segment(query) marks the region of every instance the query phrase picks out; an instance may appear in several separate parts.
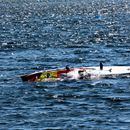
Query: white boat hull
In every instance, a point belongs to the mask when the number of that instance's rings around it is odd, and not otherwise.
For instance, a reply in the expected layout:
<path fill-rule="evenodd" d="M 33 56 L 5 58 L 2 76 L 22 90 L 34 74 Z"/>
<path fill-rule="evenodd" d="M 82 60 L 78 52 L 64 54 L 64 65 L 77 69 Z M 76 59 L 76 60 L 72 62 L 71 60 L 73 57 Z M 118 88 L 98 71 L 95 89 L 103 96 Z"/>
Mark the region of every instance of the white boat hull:
<path fill-rule="evenodd" d="M 87 78 L 107 77 L 111 76 L 126 75 L 130 75 L 130 66 L 104 66 L 102 70 L 101 71 L 100 67 L 86 67 L 78 68 L 73 71 L 72 71 L 67 74 L 68 76 L 68 78 L 74 79 L 78 79 L 82 78 L 86 79 Z"/>

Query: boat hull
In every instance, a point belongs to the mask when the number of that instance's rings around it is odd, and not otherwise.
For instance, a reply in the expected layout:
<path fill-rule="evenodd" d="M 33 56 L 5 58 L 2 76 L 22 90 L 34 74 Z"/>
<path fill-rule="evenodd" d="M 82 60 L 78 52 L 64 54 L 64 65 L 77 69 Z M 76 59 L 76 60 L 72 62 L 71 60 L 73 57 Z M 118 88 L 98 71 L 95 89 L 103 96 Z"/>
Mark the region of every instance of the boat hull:
<path fill-rule="evenodd" d="M 22 75 L 21 78 L 24 81 L 46 81 L 63 80 L 80 79 L 84 79 L 100 77 L 108 77 L 113 76 L 126 75 L 130 75 L 130 66 L 105 66 L 101 69 L 100 67 L 84 67 L 69 69 L 70 70 L 62 69 L 57 69 L 42 71 L 37 72 L 29 74 Z"/>

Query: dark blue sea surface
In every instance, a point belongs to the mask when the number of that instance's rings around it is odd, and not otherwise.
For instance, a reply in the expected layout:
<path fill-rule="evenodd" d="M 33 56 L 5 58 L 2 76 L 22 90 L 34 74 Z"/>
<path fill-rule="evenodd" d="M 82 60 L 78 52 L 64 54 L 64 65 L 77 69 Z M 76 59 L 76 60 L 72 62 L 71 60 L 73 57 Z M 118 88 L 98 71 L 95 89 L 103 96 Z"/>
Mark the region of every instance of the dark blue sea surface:
<path fill-rule="evenodd" d="M 91 79 L 87 80 L 56 82 L 46 82 L 34 83 L 22 82 L 20 75 L 46 69 L 52 69 L 62 67 L 68 65 L 72 67 L 89 66 L 98 66 L 101 61 L 105 65 L 122 65 L 126 66 L 130 65 L 130 4 L 129 0 L 45 0 L 0 0 L 0 80 L 0 130 L 13 129 L 11 130 L 20 129 L 58 130 L 130 130 L 130 77 L 104 78 Z"/>

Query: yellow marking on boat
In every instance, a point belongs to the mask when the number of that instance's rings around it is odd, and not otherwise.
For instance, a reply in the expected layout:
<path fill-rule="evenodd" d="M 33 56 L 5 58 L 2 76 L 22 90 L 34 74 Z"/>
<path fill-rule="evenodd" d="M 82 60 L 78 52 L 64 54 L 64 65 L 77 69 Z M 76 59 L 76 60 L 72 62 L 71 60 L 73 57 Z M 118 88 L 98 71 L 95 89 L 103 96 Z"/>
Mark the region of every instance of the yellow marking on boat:
<path fill-rule="evenodd" d="M 42 73 L 38 79 L 37 80 L 37 81 L 41 81 L 47 79 L 53 79 L 57 78 L 57 71 L 49 71 L 51 72 L 46 71 L 44 72 L 42 72 Z"/>

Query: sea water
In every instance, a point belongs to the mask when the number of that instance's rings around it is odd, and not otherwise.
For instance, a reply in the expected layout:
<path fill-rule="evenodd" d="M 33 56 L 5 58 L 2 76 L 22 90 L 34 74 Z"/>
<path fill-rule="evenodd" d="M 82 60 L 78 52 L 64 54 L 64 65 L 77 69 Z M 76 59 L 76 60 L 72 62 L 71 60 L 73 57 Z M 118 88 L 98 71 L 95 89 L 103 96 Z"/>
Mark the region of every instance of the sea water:
<path fill-rule="evenodd" d="M 20 80 L 20 75 L 46 69 L 53 69 L 69 65 L 70 67 L 91 66 L 99 66 L 100 61 L 105 65 L 130 65 L 130 2 L 126 0 L 50 0 L 0 0 L 0 80 L 0 129 L 4 130 L 7 129 L 21 129 L 62 130 L 60 129 L 69 130 L 126 130 L 130 129 L 130 77 L 106 78 L 102 78 L 74 81 L 55 82 L 25 83 Z"/>

